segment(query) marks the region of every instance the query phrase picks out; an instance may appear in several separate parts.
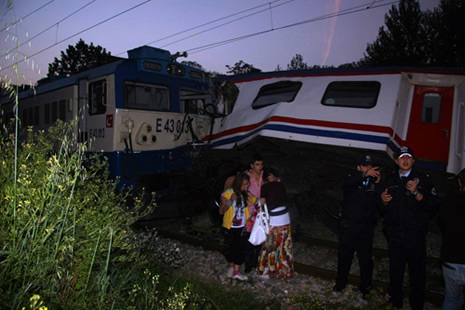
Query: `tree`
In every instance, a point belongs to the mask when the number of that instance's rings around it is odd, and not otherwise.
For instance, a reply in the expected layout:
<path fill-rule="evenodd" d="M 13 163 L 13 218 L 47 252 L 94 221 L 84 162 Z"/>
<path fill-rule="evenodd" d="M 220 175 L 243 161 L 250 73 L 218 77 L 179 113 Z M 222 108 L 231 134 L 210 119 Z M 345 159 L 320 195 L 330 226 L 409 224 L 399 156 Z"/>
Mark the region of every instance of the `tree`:
<path fill-rule="evenodd" d="M 302 55 L 298 54 L 297 54 L 292 58 L 291 62 L 287 65 L 287 70 L 304 70 L 309 69 L 309 66 L 306 64 L 308 63 L 303 62 L 303 58 Z"/>
<path fill-rule="evenodd" d="M 465 67 L 465 32 L 462 30 L 465 29 L 465 0 L 441 0 L 439 7 L 435 9 L 427 14 L 427 21 L 430 26 L 428 34 L 430 52 L 432 57 L 431 64 L 439 66 L 450 66 Z"/>
<path fill-rule="evenodd" d="M 352 63 L 347 63 L 339 65 L 337 68 L 345 69 L 350 68 L 356 68 L 360 66 L 359 62 L 350 62 Z"/>
<path fill-rule="evenodd" d="M 240 60 L 240 61 L 235 63 L 234 67 L 227 65 L 226 66 L 229 71 L 226 72 L 228 73 L 237 74 L 256 73 L 261 72 L 263 71 L 259 69 L 254 67 L 253 65 L 245 63 L 244 61 Z"/>
<path fill-rule="evenodd" d="M 112 56 L 110 52 L 100 46 L 94 46 L 92 42 L 90 45 L 85 43 L 81 38 L 75 46 L 69 45 L 65 52 L 61 51 L 61 58 L 60 60 L 55 57 L 53 63 L 49 64 L 48 77 L 58 76 L 65 77 L 97 67 L 120 59 L 120 58 Z"/>
<path fill-rule="evenodd" d="M 322 65 L 324 66 L 318 65 L 312 65 L 314 66 L 309 66 L 309 69 L 332 69 L 336 68 L 335 66 L 331 65 Z"/>
<path fill-rule="evenodd" d="M 425 27 L 425 14 L 420 10 L 420 6 L 417 0 L 401 0 L 398 5 L 398 9 L 394 4 L 391 8 L 389 12 L 385 17 L 385 26 L 380 27 L 376 41 L 368 45 L 364 57 L 360 62 L 364 65 L 424 65 L 430 63 L 430 58 L 426 47 L 428 44 L 427 40 L 428 36 Z"/>

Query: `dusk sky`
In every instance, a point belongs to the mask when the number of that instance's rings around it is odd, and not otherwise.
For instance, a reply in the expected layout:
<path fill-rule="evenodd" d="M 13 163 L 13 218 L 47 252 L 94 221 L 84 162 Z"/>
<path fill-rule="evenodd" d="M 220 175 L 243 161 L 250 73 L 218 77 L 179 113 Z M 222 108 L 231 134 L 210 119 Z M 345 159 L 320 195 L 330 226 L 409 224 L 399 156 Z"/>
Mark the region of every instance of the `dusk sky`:
<path fill-rule="evenodd" d="M 70 45 L 75 45 L 81 37 L 88 44 L 101 45 L 114 56 L 127 57 L 127 50 L 146 45 L 166 49 L 173 53 L 187 51 L 189 55 L 185 60 L 196 61 L 208 71 L 227 73 L 226 65 L 232 66 L 241 60 L 264 71 L 274 71 L 278 65 L 284 70 L 295 55 L 300 54 L 308 65 L 337 65 L 357 61 L 362 57 L 367 45 L 375 40 L 379 29 L 384 23 L 385 15 L 396 1 L 388 0 L 172 0 L 12 0 L 12 9 L 7 9 L 7 0 L 0 0 L 1 53 L 0 62 L 0 76 L 10 78 L 14 84 L 28 84 L 46 76 L 49 63 Z M 420 0 L 421 10 L 432 9 L 438 6 L 439 0 Z M 12 72 L 13 64 L 18 62 L 19 80 Z"/>

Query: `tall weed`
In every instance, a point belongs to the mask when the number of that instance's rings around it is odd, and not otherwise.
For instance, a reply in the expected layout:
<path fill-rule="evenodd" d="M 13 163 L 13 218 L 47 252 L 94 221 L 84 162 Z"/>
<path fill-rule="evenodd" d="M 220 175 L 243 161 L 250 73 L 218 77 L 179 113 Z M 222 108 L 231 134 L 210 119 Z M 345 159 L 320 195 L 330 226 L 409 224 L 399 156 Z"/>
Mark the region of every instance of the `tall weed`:
<path fill-rule="evenodd" d="M 31 296 L 39 295 L 44 304 L 56 308 L 109 308 L 125 296 L 120 290 L 127 290 L 118 281 L 138 268 L 142 270 L 140 253 L 130 241 L 133 233 L 129 227 L 143 215 L 141 199 L 131 197 L 125 192 L 116 192 L 115 183 L 109 180 L 105 162 L 96 156 L 87 158 L 85 145 L 73 142 L 71 125 L 60 124 L 46 132 L 34 132 L 30 128 L 15 148 L 15 136 L 2 132 L 0 143 L 0 195 L 1 199 L 0 238 L 0 304 L 7 309 L 18 309 L 29 304 Z M 130 211 L 126 203 L 129 198 L 134 200 Z M 17 173 L 15 173 L 15 157 L 17 164 Z M 150 208 L 144 208 L 145 212 L 151 212 Z"/>

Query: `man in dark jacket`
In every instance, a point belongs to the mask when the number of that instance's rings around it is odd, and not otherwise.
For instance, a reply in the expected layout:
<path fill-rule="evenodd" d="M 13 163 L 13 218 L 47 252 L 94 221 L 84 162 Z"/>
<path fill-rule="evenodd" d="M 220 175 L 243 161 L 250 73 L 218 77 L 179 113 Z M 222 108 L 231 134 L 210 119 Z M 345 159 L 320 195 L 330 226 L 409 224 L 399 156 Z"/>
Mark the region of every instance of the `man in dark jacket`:
<path fill-rule="evenodd" d="M 443 309 L 463 309 L 464 301 L 465 275 L 465 188 L 465 168 L 457 176 L 459 190 L 452 193 L 442 202 L 439 211 L 439 225 L 442 231 L 442 241 L 441 254 L 442 268 L 445 285 L 445 296 L 443 305 Z"/>
<path fill-rule="evenodd" d="M 390 303 L 397 308 L 401 308 L 403 299 L 402 286 L 406 263 L 408 264 L 411 292 L 409 300 L 412 310 L 423 309 L 425 294 L 426 256 L 426 244 L 425 239 L 428 223 L 436 204 L 436 191 L 429 176 L 413 168 L 415 160 L 413 151 L 409 147 L 403 146 L 396 155 L 396 163 L 399 169 L 386 177 L 380 186 L 380 201 L 384 215 L 384 224 L 388 242 L 390 270 L 390 283 L 389 287 Z"/>
<path fill-rule="evenodd" d="M 361 281 L 360 284 L 360 290 L 365 297 L 371 288 L 373 271 L 372 250 L 373 237 L 377 214 L 376 197 L 375 186 L 380 182 L 380 173 L 378 167 L 373 167 L 372 157 L 369 155 L 364 155 L 359 160 L 357 164 L 357 170 L 347 175 L 344 181 L 343 195 L 343 200 L 341 208 L 341 212 L 339 232 L 338 267 L 336 283 L 333 291 L 342 291 L 346 286 L 354 254 L 356 251 L 359 263 Z"/>

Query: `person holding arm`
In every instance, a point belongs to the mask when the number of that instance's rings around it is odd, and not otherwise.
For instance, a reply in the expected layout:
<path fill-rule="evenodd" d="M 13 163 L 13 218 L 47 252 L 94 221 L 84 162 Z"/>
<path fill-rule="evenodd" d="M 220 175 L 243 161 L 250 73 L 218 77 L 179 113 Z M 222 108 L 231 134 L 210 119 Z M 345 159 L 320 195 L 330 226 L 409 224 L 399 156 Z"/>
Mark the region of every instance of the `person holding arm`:
<path fill-rule="evenodd" d="M 390 303 L 397 308 L 402 308 L 403 298 L 402 284 L 406 265 L 408 266 L 411 290 L 409 301 L 412 310 L 423 309 L 425 298 L 426 256 L 426 235 L 428 223 L 436 207 L 437 197 L 436 191 L 429 176 L 414 168 L 415 159 L 413 150 L 406 146 L 401 146 L 395 158 L 398 169 L 384 179 L 380 187 L 380 206 L 384 215 L 384 225 L 388 243 L 389 265 L 390 282 L 389 287 Z"/>
<path fill-rule="evenodd" d="M 337 279 L 333 290 L 339 292 L 346 288 L 354 254 L 357 253 L 360 270 L 360 290 L 365 297 L 371 289 L 373 270 L 372 249 L 374 230 L 378 212 L 377 208 L 375 187 L 380 183 L 380 172 L 379 167 L 374 166 L 371 155 L 365 154 L 357 162 L 356 170 L 347 175 L 344 180 L 343 191 L 343 199 L 341 207 L 339 227 L 338 258 Z"/>

